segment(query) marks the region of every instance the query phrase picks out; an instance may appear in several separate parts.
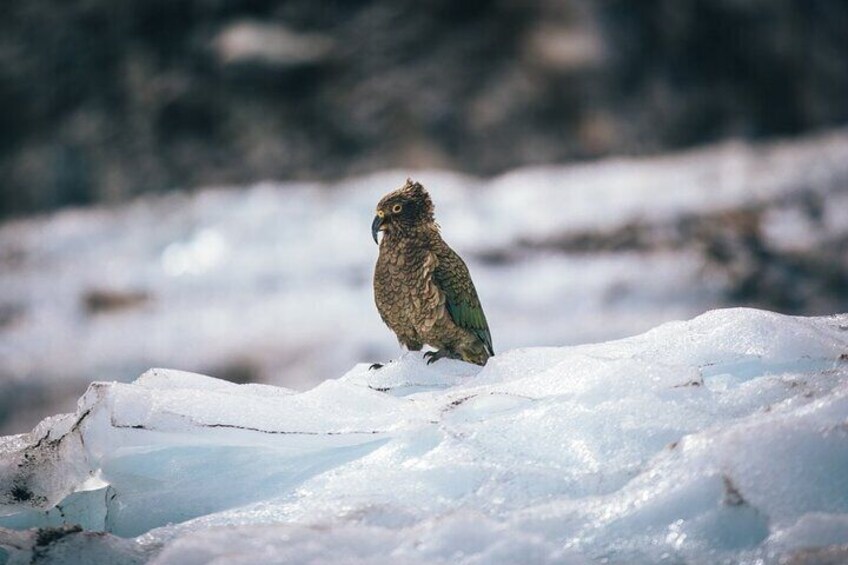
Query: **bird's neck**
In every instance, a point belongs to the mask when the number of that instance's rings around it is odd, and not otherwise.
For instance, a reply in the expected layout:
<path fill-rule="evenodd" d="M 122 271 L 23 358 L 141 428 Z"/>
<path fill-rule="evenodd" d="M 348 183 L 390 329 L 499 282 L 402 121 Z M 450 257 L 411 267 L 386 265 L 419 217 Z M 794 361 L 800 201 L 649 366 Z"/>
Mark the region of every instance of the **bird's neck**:
<path fill-rule="evenodd" d="M 441 237 L 440 236 L 438 225 L 434 222 L 408 226 L 398 225 L 386 231 L 383 241 L 388 245 L 401 245 L 407 243 L 414 243 L 427 244 Z"/>

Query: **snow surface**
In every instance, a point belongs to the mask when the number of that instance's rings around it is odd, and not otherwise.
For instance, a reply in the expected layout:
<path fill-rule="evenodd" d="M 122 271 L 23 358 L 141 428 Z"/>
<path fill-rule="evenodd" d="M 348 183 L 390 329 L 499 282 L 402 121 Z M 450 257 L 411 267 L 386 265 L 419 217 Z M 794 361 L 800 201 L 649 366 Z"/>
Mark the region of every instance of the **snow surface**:
<path fill-rule="evenodd" d="M 73 395 L 55 411 L 67 411 L 90 380 L 123 380 L 155 364 L 303 389 L 344 372 L 353 361 L 381 362 L 398 354 L 396 340 L 380 321 L 372 302 L 371 276 L 377 251 L 368 232 L 375 203 L 386 192 L 404 183 L 406 171 L 381 173 L 328 186 L 299 183 L 264 183 L 242 190 L 206 190 L 191 194 L 146 198 L 122 207 L 76 210 L 0 225 L 0 318 L 8 319 L 0 329 L 0 391 L 50 404 L 52 396 Z M 639 333 L 668 320 L 686 318 L 722 304 L 722 277 L 704 270 L 703 258 L 691 250 L 667 249 L 646 253 L 570 254 L 529 253 L 507 263 L 483 260 L 486 254 L 507 250 L 524 241 L 710 211 L 730 209 L 843 183 L 848 179 L 848 132 L 839 131 L 805 140 L 760 146 L 731 143 L 661 158 L 611 159 L 590 164 L 522 169 L 487 181 L 450 173 L 425 171 L 414 175 L 431 189 L 445 238 L 467 259 L 490 323 L 497 352 L 527 346 L 553 346 L 607 340 Z M 85 294 L 99 290 L 145 294 L 150 298 L 133 307 L 93 313 L 86 311 Z M 802 218 L 780 214 L 766 218 L 766 230 L 787 246 L 802 244 L 812 232 Z M 825 207 L 822 225 L 844 234 L 847 206 L 834 203 Z M 38 419 L 31 420 L 5 429 L 28 430 Z"/>
<path fill-rule="evenodd" d="M 46 419 L 32 433 L 0 438 L 0 542 L 11 563 L 28 563 L 34 558 L 67 562 L 99 561 L 161 564 L 298 562 L 495 563 L 668 562 L 672 563 L 773 562 L 827 552 L 838 560 L 848 557 L 848 314 L 818 318 L 789 317 L 753 309 L 714 310 L 687 322 L 671 322 L 633 338 L 582 346 L 522 348 L 497 354 L 484 369 L 448 359 L 428 366 L 414 353 L 373 372 L 364 364 L 304 392 L 256 384 L 238 385 L 195 374 L 153 368 L 131 384 L 93 383 L 73 413 Z M 34 529 L 71 524 L 80 524 L 85 531 Z"/>

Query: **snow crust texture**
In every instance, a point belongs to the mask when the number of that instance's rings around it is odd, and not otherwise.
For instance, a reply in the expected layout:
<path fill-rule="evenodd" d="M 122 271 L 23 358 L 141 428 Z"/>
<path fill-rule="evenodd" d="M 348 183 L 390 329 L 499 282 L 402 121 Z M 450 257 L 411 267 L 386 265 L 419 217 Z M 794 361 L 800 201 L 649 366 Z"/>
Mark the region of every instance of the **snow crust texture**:
<path fill-rule="evenodd" d="M 175 564 L 291 562 L 502 563 L 578 563 L 599 560 L 615 563 L 807 562 L 816 558 L 848 558 L 848 315 L 802 319 L 751 309 L 714 310 L 690 321 L 669 323 L 634 338 L 585 346 L 517 349 L 495 356 L 484 369 L 451 360 L 427 366 L 418 354 L 409 354 L 375 372 L 363 365 L 303 393 L 264 385 L 238 385 L 194 374 L 153 368 L 131 384 L 93 383 L 74 413 L 48 418 L 30 433 L 0 439 L 0 553 L 11 563 L 29 563 L 36 555 L 45 560 Z"/>

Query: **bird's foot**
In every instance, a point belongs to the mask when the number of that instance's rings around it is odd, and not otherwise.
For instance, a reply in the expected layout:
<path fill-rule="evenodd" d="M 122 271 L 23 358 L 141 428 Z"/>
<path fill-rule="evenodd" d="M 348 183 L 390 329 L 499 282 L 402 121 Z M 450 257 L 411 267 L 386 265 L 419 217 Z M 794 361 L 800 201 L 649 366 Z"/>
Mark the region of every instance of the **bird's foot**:
<path fill-rule="evenodd" d="M 377 370 L 383 368 L 384 364 L 380 363 L 374 363 L 369 367 L 369 371 L 372 370 Z"/>
<path fill-rule="evenodd" d="M 423 356 L 426 361 L 427 365 L 429 365 L 433 363 L 442 357 L 438 355 L 443 351 L 441 350 L 437 351 L 428 351 L 423 354 Z"/>
<path fill-rule="evenodd" d="M 441 349 L 436 351 L 428 351 L 424 353 L 424 357 L 428 365 L 433 363 L 440 359 L 445 358 L 450 358 L 455 359 L 459 357 L 456 354 L 444 348 Z"/>

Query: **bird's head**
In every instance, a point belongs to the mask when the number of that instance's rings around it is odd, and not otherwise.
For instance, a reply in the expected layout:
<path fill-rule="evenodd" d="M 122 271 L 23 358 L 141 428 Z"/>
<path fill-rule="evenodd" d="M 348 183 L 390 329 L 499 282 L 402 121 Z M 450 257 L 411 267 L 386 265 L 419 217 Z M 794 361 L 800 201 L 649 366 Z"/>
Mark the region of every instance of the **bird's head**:
<path fill-rule="evenodd" d="M 378 232 L 383 231 L 390 233 L 404 233 L 422 226 L 434 224 L 434 207 L 431 199 L 425 188 L 419 183 L 408 178 L 404 186 L 384 196 L 377 205 L 375 218 L 372 223 L 372 235 L 376 243 L 378 239 Z"/>

